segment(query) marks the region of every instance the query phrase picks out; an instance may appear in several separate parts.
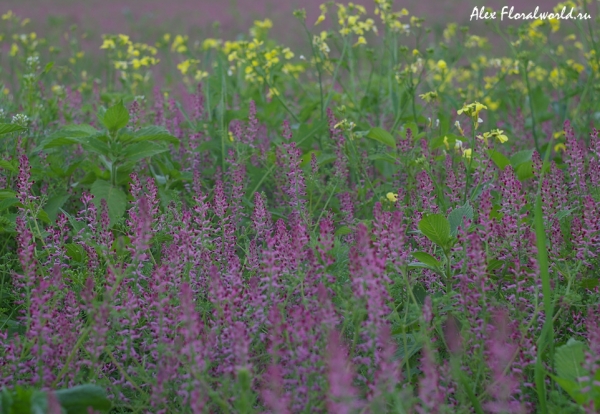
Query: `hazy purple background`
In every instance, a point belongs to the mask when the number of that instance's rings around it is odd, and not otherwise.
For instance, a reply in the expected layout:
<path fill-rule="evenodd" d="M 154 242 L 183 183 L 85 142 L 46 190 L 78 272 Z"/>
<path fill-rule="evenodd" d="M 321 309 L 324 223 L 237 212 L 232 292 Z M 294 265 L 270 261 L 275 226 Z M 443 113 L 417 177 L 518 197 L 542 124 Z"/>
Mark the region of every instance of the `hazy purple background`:
<path fill-rule="evenodd" d="M 178 33 L 202 31 L 216 21 L 220 21 L 224 33 L 231 34 L 246 31 L 253 20 L 268 17 L 274 21 L 274 30 L 282 41 L 293 41 L 294 37 L 303 35 L 299 25 L 292 16 L 292 10 L 305 7 L 308 17 L 308 21 L 311 25 L 319 14 L 318 6 L 323 0 L 0 0 L 0 13 L 11 9 L 22 17 L 29 17 L 35 22 L 38 31 L 42 32 L 48 23 L 48 18 L 52 16 L 63 16 L 60 20 L 54 19 L 55 25 L 76 23 L 99 33 L 115 33 L 119 32 L 131 34 L 143 23 L 160 23 Z M 533 2 L 525 2 L 517 0 L 456 0 L 452 1 L 430 0 L 411 1 L 395 1 L 396 9 L 407 8 L 410 14 L 426 18 L 431 25 L 444 25 L 451 21 L 472 26 L 473 32 L 480 32 L 485 27 L 482 21 L 468 21 L 474 6 L 484 5 L 499 9 L 503 6 L 515 6 L 516 11 L 525 12 L 533 11 L 537 5 L 541 11 L 551 11 L 557 0 L 537 0 Z M 354 0 L 355 3 L 366 5 L 368 12 L 373 12 L 374 4 L 372 0 Z M 596 17 L 595 8 L 592 17 Z"/>

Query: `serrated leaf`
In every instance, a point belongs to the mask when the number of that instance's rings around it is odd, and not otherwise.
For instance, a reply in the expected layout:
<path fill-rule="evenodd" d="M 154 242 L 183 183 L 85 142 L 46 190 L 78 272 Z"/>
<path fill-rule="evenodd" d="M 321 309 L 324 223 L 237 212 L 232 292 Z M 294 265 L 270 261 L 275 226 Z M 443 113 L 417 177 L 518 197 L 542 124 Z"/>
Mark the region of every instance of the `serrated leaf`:
<path fill-rule="evenodd" d="M 473 220 L 473 207 L 468 203 L 463 206 L 459 207 L 455 209 L 449 214 L 448 219 L 450 226 L 451 231 L 450 232 L 452 236 L 456 236 L 459 226 L 463 225 L 464 219 Z"/>
<path fill-rule="evenodd" d="M 396 148 L 396 143 L 393 137 L 390 133 L 383 129 L 378 127 L 372 127 L 369 131 L 365 136 L 369 138 L 380 142 L 392 148 Z"/>
<path fill-rule="evenodd" d="M 169 133 L 165 128 L 158 126 L 150 126 L 139 129 L 134 135 L 132 142 L 155 141 L 162 141 L 171 143 L 177 145 L 180 143 L 179 139 Z"/>
<path fill-rule="evenodd" d="M 69 257 L 75 261 L 79 262 L 83 262 L 83 261 L 85 257 L 85 252 L 84 248 L 80 245 L 73 243 L 69 243 L 65 245 L 66 251 L 67 256 Z"/>
<path fill-rule="evenodd" d="M 55 221 L 59 210 L 70 197 L 68 194 L 58 194 L 49 199 L 44 208 L 48 215 L 49 219 L 53 222 Z"/>
<path fill-rule="evenodd" d="M 554 375 L 549 376 L 566 391 L 578 404 L 582 405 L 588 402 L 589 400 L 588 396 L 581 392 L 581 387 L 579 383 L 575 381 L 562 378 Z"/>
<path fill-rule="evenodd" d="M 530 150 L 523 150 L 516 153 L 512 155 L 510 159 L 510 163 L 515 169 L 522 164 L 532 160 L 533 151 L 532 149 Z"/>
<path fill-rule="evenodd" d="M 21 132 L 26 130 L 27 128 L 16 124 L 6 123 L 0 123 L 0 135 L 2 135 L 14 132 Z"/>
<path fill-rule="evenodd" d="M 490 157 L 494 163 L 498 166 L 499 169 L 503 170 L 506 166 L 510 165 L 510 161 L 506 156 L 501 153 L 497 151 L 490 151 Z"/>
<path fill-rule="evenodd" d="M 432 268 L 436 269 L 440 269 L 442 265 L 441 264 L 437 259 L 430 254 L 425 252 L 413 252 L 412 255 L 418 260 L 422 263 Z"/>
<path fill-rule="evenodd" d="M 516 169 L 516 175 L 519 180 L 522 181 L 532 178 L 534 176 L 533 169 L 533 161 L 528 161 L 519 165 Z"/>
<path fill-rule="evenodd" d="M 585 371 L 582 366 L 585 358 L 585 352 L 586 346 L 584 343 L 571 338 L 566 344 L 557 348 L 555 352 L 555 367 L 558 376 L 564 379 L 576 381 L 581 377 L 589 374 L 589 372 Z"/>
<path fill-rule="evenodd" d="M 336 230 L 335 235 L 336 236 L 340 236 L 347 235 L 352 233 L 352 231 L 349 227 L 345 226 L 342 226 Z"/>
<path fill-rule="evenodd" d="M 121 100 L 117 104 L 112 106 L 106 110 L 102 119 L 105 126 L 108 130 L 113 132 L 118 130 L 124 127 L 128 124 L 129 120 L 129 113 Z"/>
<path fill-rule="evenodd" d="M 20 204 L 19 200 L 16 198 L 7 198 L 0 201 L 0 212 L 9 208 L 12 206 L 19 204 Z"/>
<path fill-rule="evenodd" d="M 90 407 L 96 411 L 107 412 L 111 409 L 111 403 L 108 399 L 105 391 L 100 387 L 95 385 L 87 384 L 63 390 L 56 391 L 55 394 L 62 407 L 66 410 L 67 414 L 75 414 L 86 413 Z"/>
<path fill-rule="evenodd" d="M 7 160 L 0 160 L 0 168 L 10 171 L 14 173 L 18 173 L 18 166 L 16 166 L 11 162 Z"/>
<path fill-rule="evenodd" d="M 101 200 L 106 199 L 108 207 L 111 225 L 113 225 L 122 217 L 125 212 L 127 204 L 127 198 L 125 193 L 120 189 L 111 185 L 109 182 L 102 180 L 96 180 L 90 190 L 91 194 L 94 195 L 94 201 L 99 211 L 101 207 Z"/>
<path fill-rule="evenodd" d="M 127 146 L 124 151 L 122 155 L 126 162 L 135 162 L 145 158 L 148 158 L 161 153 L 168 151 L 168 148 L 153 142 L 145 142 L 143 143 L 138 143 Z"/>
<path fill-rule="evenodd" d="M 418 227 L 421 232 L 431 241 L 441 247 L 445 248 L 451 236 L 450 229 L 450 224 L 446 218 L 446 217 L 441 214 L 428 214 L 419 222 Z"/>

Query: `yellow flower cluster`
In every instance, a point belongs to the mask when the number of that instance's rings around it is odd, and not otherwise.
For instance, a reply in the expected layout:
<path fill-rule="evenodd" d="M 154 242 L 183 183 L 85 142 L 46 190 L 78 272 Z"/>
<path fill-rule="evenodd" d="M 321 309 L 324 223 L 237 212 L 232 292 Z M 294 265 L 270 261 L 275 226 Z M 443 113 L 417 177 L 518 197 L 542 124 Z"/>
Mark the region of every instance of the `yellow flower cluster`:
<path fill-rule="evenodd" d="M 462 108 L 457 111 L 457 114 L 460 115 L 464 113 L 466 115 L 476 122 L 477 122 L 479 118 L 479 113 L 483 110 L 488 108 L 484 105 L 476 101 L 476 102 L 469 104 L 464 105 Z"/>
<path fill-rule="evenodd" d="M 503 130 L 498 129 L 494 129 L 489 132 L 486 132 L 481 135 L 478 136 L 478 138 L 484 141 L 486 145 L 488 144 L 488 140 L 493 138 L 497 139 L 500 143 L 504 143 L 508 141 L 508 137 L 505 135 Z"/>
<path fill-rule="evenodd" d="M 117 35 L 103 35 L 103 43 L 99 48 L 107 51 L 115 69 L 121 71 L 120 75 L 123 80 L 130 81 L 132 90 L 135 91 L 139 83 L 145 83 L 149 81 L 150 77 L 150 72 L 146 70 L 145 74 L 140 73 L 143 68 L 149 68 L 157 64 L 160 60 L 154 57 L 157 53 L 156 47 L 143 43 L 135 43 L 131 41 L 129 35 L 119 34 Z"/>
<path fill-rule="evenodd" d="M 375 0 L 376 7 L 374 11 L 376 15 L 379 15 L 384 26 L 388 27 L 392 32 L 399 32 L 408 34 L 410 31 L 410 25 L 401 23 L 400 20 L 403 16 L 408 16 L 408 11 L 404 8 L 397 12 L 391 12 L 393 0 Z"/>
<path fill-rule="evenodd" d="M 377 28 L 374 23 L 373 19 L 369 18 L 362 20 L 360 19 L 366 14 L 366 10 L 364 6 L 352 3 L 346 5 L 339 3 L 337 5 L 337 13 L 338 23 L 340 27 L 339 33 L 343 36 L 347 36 L 353 34 L 358 36 L 355 46 L 363 44 L 367 44 L 366 38 L 364 37 L 366 33 L 371 32 L 377 34 Z M 320 5 L 321 13 L 315 24 L 316 26 L 325 20 L 328 9 L 326 4 Z"/>

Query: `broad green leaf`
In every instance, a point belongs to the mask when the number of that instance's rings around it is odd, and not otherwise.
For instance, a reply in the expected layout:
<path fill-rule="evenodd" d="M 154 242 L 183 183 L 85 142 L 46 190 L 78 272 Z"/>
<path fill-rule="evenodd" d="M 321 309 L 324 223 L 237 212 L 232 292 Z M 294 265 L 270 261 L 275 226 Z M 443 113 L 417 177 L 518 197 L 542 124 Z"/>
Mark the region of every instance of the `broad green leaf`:
<path fill-rule="evenodd" d="M 430 240 L 434 243 L 443 248 L 445 248 L 451 236 L 450 229 L 450 222 L 441 214 L 428 214 L 419 222 L 418 227 L 421 232 Z"/>
<path fill-rule="evenodd" d="M 459 226 L 463 225 L 464 219 L 472 220 L 473 216 L 473 209 L 471 205 L 467 202 L 464 206 L 459 207 L 455 209 L 449 214 L 448 219 L 450 226 L 451 232 L 450 230 L 452 236 L 456 236 Z"/>
<path fill-rule="evenodd" d="M 66 249 L 66 253 L 68 257 L 69 257 L 75 261 L 79 262 L 83 262 L 83 261 L 85 257 L 85 251 L 83 247 L 81 245 L 73 243 L 69 243 L 65 245 Z"/>
<path fill-rule="evenodd" d="M 345 226 L 342 226 L 336 230 L 335 235 L 336 236 L 340 236 L 347 235 L 352 233 L 352 231 L 349 227 Z"/>
<path fill-rule="evenodd" d="M 100 139 L 104 136 L 97 135 L 91 136 L 85 138 L 82 142 L 83 148 L 87 151 L 96 153 L 100 155 L 104 155 L 105 157 L 109 157 L 111 152 L 107 144 Z"/>
<path fill-rule="evenodd" d="M 124 127 L 128 124 L 129 120 L 129 113 L 126 107 L 124 106 L 122 101 L 121 101 L 107 109 L 103 117 L 103 121 L 106 128 L 110 131 L 114 132 Z"/>
<path fill-rule="evenodd" d="M 135 133 L 132 142 L 155 141 L 163 141 L 172 143 L 176 145 L 180 143 L 179 139 L 171 135 L 165 128 L 158 126 L 151 126 L 142 128 Z"/>
<path fill-rule="evenodd" d="M 422 263 L 432 268 L 439 269 L 442 267 L 441 263 L 434 257 L 430 254 L 425 252 L 413 252 L 412 255 L 418 260 Z"/>
<path fill-rule="evenodd" d="M 27 128 L 24 127 L 16 124 L 6 123 L 0 123 L 0 135 L 6 134 L 14 132 L 21 132 L 26 130 Z"/>
<path fill-rule="evenodd" d="M 109 182 L 102 180 L 97 180 L 92 186 L 90 190 L 91 194 L 95 196 L 94 201 L 99 211 L 101 207 L 101 199 L 106 199 L 108 207 L 111 225 L 113 225 L 124 215 L 127 205 L 127 201 L 126 194 L 120 189 L 111 185 Z"/>
<path fill-rule="evenodd" d="M 16 192 L 12 190 L 8 189 L 0 189 L 0 200 L 3 200 L 8 198 L 12 198 L 16 197 Z"/>
<path fill-rule="evenodd" d="M 516 153 L 512 155 L 510 159 L 510 163 L 515 169 L 522 164 L 532 160 L 533 151 L 532 149 L 530 150 L 523 150 Z"/>
<path fill-rule="evenodd" d="M 497 151 L 490 151 L 490 157 L 495 164 L 497 165 L 500 170 L 504 170 L 506 166 L 510 165 L 510 161 L 506 156 L 501 153 Z"/>
<path fill-rule="evenodd" d="M 378 127 L 372 127 L 369 131 L 365 136 L 380 142 L 392 148 L 396 148 L 396 143 L 393 137 L 390 133 L 383 129 Z"/>
<path fill-rule="evenodd" d="M 127 146 L 123 152 L 122 156 L 126 162 L 135 162 L 145 158 L 148 158 L 161 153 L 168 151 L 168 148 L 153 142 L 144 142 L 142 143 L 138 143 Z"/>
<path fill-rule="evenodd" d="M 381 154 L 373 154 L 368 156 L 369 161 L 370 160 L 377 161 L 383 161 L 387 162 L 391 164 L 395 164 L 397 160 L 391 155 L 387 153 L 383 153 Z"/>
<path fill-rule="evenodd" d="M 523 181 L 531 178 L 534 176 L 533 171 L 533 161 L 528 161 L 521 164 L 517 167 L 515 172 L 517 177 L 520 181 Z"/>
<path fill-rule="evenodd" d="M 111 403 L 108 399 L 104 390 L 100 387 L 95 385 L 88 384 L 73 387 L 68 389 L 56 391 L 55 394 L 62 407 L 66 410 L 67 414 L 78 414 L 87 413 L 90 407 L 96 411 L 107 412 L 111 409 Z"/>
<path fill-rule="evenodd" d="M 47 212 L 42 209 L 42 210 L 39 211 L 37 215 L 37 218 L 46 224 L 51 224 L 51 221 L 47 213 Z"/>
<path fill-rule="evenodd" d="M 558 376 L 550 375 L 555 382 L 561 386 L 578 404 L 583 405 L 589 401 L 589 397 L 585 394 L 581 392 L 581 387 L 579 383 L 573 380 L 570 380 L 559 377 Z"/>
<path fill-rule="evenodd" d="M 10 171 L 14 173 L 18 173 L 18 165 L 14 165 L 16 164 L 12 162 L 7 160 L 0 160 L 0 168 Z"/>
<path fill-rule="evenodd" d="M 19 200 L 16 198 L 7 198 L 0 201 L 0 212 L 9 208 L 12 206 L 19 204 L 20 204 Z"/>
<path fill-rule="evenodd" d="M 49 72 L 52 68 L 54 66 L 54 62 L 52 61 L 46 64 L 44 69 L 42 73 L 45 74 Z"/>
<path fill-rule="evenodd" d="M 558 376 L 564 379 L 575 381 L 580 377 L 588 375 L 589 373 L 583 369 L 582 365 L 584 361 L 586 345 L 584 343 L 571 338 L 566 344 L 557 348 L 555 352 L 555 367 Z"/>
<path fill-rule="evenodd" d="M 67 131 L 73 134 L 72 136 L 87 136 L 96 134 L 100 132 L 92 126 L 88 124 L 74 124 L 65 126 L 62 130 Z"/>
<path fill-rule="evenodd" d="M 48 215 L 49 219 L 53 222 L 55 221 L 59 210 L 70 197 L 68 194 L 58 194 L 49 199 L 44 208 L 44 209 Z"/>

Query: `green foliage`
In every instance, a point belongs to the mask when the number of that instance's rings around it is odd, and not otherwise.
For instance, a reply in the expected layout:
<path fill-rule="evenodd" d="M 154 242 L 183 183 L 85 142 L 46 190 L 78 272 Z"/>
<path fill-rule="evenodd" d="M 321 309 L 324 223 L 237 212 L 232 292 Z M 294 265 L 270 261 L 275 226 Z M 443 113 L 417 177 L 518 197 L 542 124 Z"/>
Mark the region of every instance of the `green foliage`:
<path fill-rule="evenodd" d="M 95 412 L 108 413 L 111 408 L 111 403 L 107 398 L 104 390 L 97 386 L 93 385 L 81 385 L 72 388 L 56 391 L 52 393 L 59 403 L 64 414 L 84 414 L 88 413 L 88 408 L 93 408 Z M 14 390 L 3 389 L 0 393 L 0 412 L 7 414 L 46 414 L 48 409 L 48 392 L 38 391 L 34 389 L 17 386 Z"/>

